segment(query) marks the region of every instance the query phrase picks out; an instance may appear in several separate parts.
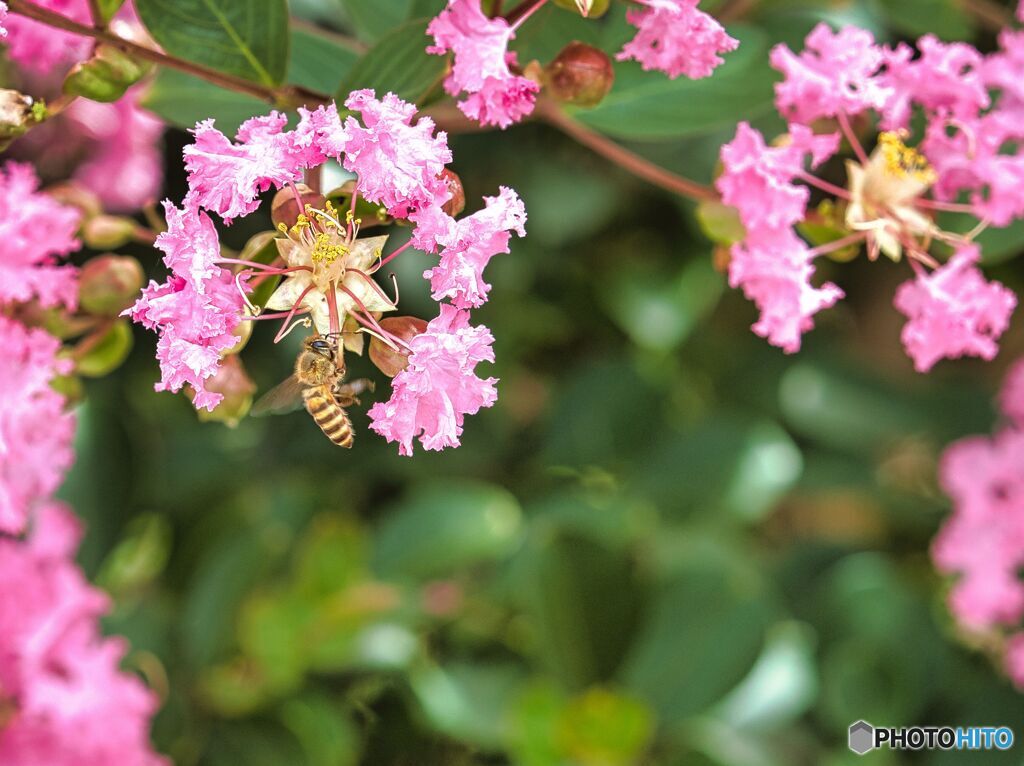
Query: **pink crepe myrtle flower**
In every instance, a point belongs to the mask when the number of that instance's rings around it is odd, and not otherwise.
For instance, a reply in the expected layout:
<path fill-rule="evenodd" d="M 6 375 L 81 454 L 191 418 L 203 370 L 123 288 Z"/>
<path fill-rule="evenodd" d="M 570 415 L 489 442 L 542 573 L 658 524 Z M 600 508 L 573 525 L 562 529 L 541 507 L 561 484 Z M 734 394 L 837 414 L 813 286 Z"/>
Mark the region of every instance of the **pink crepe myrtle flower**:
<path fill-rule="evenodd" d="M 1018 632 L 1008 638 L 1005 648 L 1005 665 L 1007 674 L 1014 685 L 1019 691 L 1024 691 L 1024 632 Z"/>
<path fill-rule="evenodd" d="M 1017 575 L 1024 562 L 1024 476 L 1020 469 L 1024 462 L 1024 431 L 1008 428 L 993 438 L 971 437 L 955 443 L 946 450 L 940 463 L 940 483 L 953 502 L 954 510 L 935 539 L 932 550 L 933 560 L 940 571 L 960 575 L 950 594 L 950 608 L 958 620 L 971 630 L 982 630 L 1001 624 L 1013 625 L 1024 616 L 1024 584 Z"/>
<path fill-rule="evenodd" d="M 494 255 L 509 252 L 509 242 L 513 231 L 521 237 L 525 236 L 526 211 L 522 202 L 513 190 L 502 186 L 498 197 L 485 197 L 486 208 L 454 222 L 450 234 L 443 239 L 439 265 L 423 273 L 424 277 L 430 279 L 433 298 L 438 301 L 449 299 L 455 307 L 462 309 L 480 307 L 486 300 L 491 286 L 483 281 L 483 270 Z"/>
<path fill-rule="evenodd" d="M 1017 303 L 1014 293 L 999 283 L 986 281 L 976 265 L 980 257 L 980 250 L 972 245 L 959 250 L 950 261 L 930 274 L 919 272 L 916 278 L 901 285 L 894 298 L 894 306 L 909 319 L 902 332 L 902 341 L 918 372 L 927 372 L 940 359 L 974 355 L 990 361 L 998 352 L 997 338 L 1008 328 L 1009 318 Z"/>
<path fill-rule="evenodd" d="M 135 87 L 112 105 L 79 98 L 65 110 L 63 131 L 71 131 L 82 143 L 81 153 L 83 160 L 72 173 L 72 178 L 97 195 L 108 211 L 120 213 L 132 212 L 153 201 L 159 193 L 163 180 L 163 156 L 160 142 L 163 132 L 163 124 L 156 116 L 137 105 L 142 92 Z"/>
<path fill-rule="evenodd" d="M 1004 384 L 1000 393 L 999 402 L 1003 414 L 1019 428 L 1024 428 L 1024 359 L 1020 359 L 1012 366 L 1006 376 Z"/>
<path fill-rule="evenodd" d="M 426 32 L 434 38 L 435 44 L 426 49 L 428 53 L 443 55 L 449 51 L 454 52 L 454 65 L 444 84 L 445 89 L 452 97 L 464 92 L 470 95 L 457 104 L 462 112 L 483 125 L 494 125 L 505 128 L 531 113 L 540 87 L 537 83 L 510 70 L 517 62 L 515 53 L 508 50 L 510 40 L 514 38 L 516 29 L 525 19 L 521 19 L 513 26 L 500 16 L 489 20 L 483 13 L 480 0 L 449 0 L 447 7 L 429 24 Z"/>
<path fill-rule="evenodd" d="M 494 362 L 493 337 L 486 327 L 469 325 L 469 313 L 449 305 L 441 305 L 439 316 L 430 322 L 424 332 L 414 337 L 409 344 L 411 351 L 407 368 L 394 377 L 392 395 L 388 401 L 375 403 L 369 412 L 370 428 L 389 440 L 398 442 L 400 455 L 412 455 L 412 441 L 418 438 L 425 449 L 436 450 L 459 446 L 465 417 L 493 404 L 497 398 L 496 377 L 482 379 L 475 374 L 475 367 L 482 361 Z"/>
<path fill-rule="evenodd" d="M 0 708 L 6 712 L 0 731 L 0 762 L 10 766 L 69 766 L 80 764 L 99 766 L 161 766 L 168 762 L 153 751 L 148 736 L 149 722 L 158 704 L 155 696 L 137 678 L 118 669 L 127 647 L 123 639 L 103 637 L 97 619 L 109 609 L 109 598 L 90 586 L 72 559 L 80 537 L 79 525 L 67 508 L 51 501 L 39 508 L 26 540 L 0 539 Z"/>
<path fill-rule="evenodd" d="M 155 390 L 177 392 L 187 383 L 196 391 L 193 403 L 196 408 L 214 409 L 224 396 L 206 389 L 203 383 L 217 372 L 222 354 L 238 344 L 239 336 L 235 334 L 245 310 L 244 281 L 219 265 L 220 251 L 216 230 L 208 215 L 194 208 L 192 199 L 187 199 L 182 210 L 165 200 L 168 229 L 157 238 L 156 247 L 164 251 L 164 261 L 172 273 L 162 285 L 152 280 L 133 307 L 124 313 L 147 328 L 158 332 L 157 355 L 161 371 L 161 381 L 155 385 Z"/>
<path fill-rule="evenodd" d="M 287 120 L 286 115 L 273 111 L 267 116 L 253 117 L 242 124 L 236 134 L 236 144 L 215 128 L 213 119 L 200 122 L 193 131 L 195 142 L 183 149 L 190 192 L 198 205 L 219 215 L 229 224 L 236 217 L 250 214 L 259 207 L 259 194 L 273 187 L 277 188 L 301 180 L 308 153 L 295 145 L 292 134 L 284 130 Z"/>
<path fill-rule="evenodd" d="M 7 33 L 4 41 L 8 58 L 25 69 L 42 74 L 46 74 L 87 58 L 92 50 L 93 42 L 87 37 L 65 32 L 16 14 L 9 14 L 5 22 Z M 91 15 L 88 0 L 29 0 L 34 4 L 46 9 L 54 11 L 72 20 L 87 25 L 91 24 Z"/>
<path fill-rule="evenodd" d="M 5 351 L 0 357 L 0 390 L 3 407 L 0 411 L 0 532 L 15 534 L 22 532 L 36 502 L 52 493 L 59 485 L 73 460 L 72 443 L 75 417 L 65 411 L 65 400 L 49 386 L 54 377 L 70 371 L 71 361 L 57 359 L 60 341 L 42 330 L 27 328 L 15 320 L 0 316 L 0 345 Z"/>
<path fill-rule="evenodd" d="M 735 139 L 721 149 L 723 171 L 716 184 L 725 203 L 737 209 L 746 234 L 733 247 L 729 283 L 744 290 L 762 311 L 754 330 L 787 351 L 796 351 L 814 313 L 833 304 L 842 295 L 834 285 L 812 288 L 810 259 L 842 249 L 864 247 L 872 261 L 882 254 L 895 261 L 907 260 L 918 277 L 900 289 L 895 304 L 910 320 L 903 330 L 903 342 L 918 371 L 927 371 L 940 359 L 969 355 L 992 359 L 1017 301 L 1001 284 L 986 282 L 976 266 L 980 255 L 971 243 L 986 225 L 1005 225 L 1024 214 L 1024 156 L 1018 156 L 1015 140 L 1024 135 L 1019 112 L 992 101 L 986 86 L 994 76 L 986 58 L 966 43 L 945 44 L 928 35 L 919 41 L 917 51 L 903 44 L 894 49 L 876 45 L 870 33 L 852 27 L 835 32 L 819 24 L 808 36 L 806 50 L 797 55 L 781 44 L 772 51 L 771 63 L 785 75 L 776 90 L 778 111 L 790 119 L 789 134 L 771 146 L 746 123 L 739 125 Z M 810 172 L 840 151 L 840 135 L 849 143 L 853 157 L 845 160 L 845 187 Z M 938 210 L 973 214 L 981 220 L 976 228 L 966 233 L 943 232 L 936 220 Z M 875 118 L 883 129 L 871 151 L 865 149 L 849 118 L 858 115 Z M 917 108 L 926 116 L 919 149 L 909 145 L 909 114 Z M 808 247 L 793 229 L 813 216 L 818 228 L 833 231 L 828 236 L 802 225 L 799 234 L 819 238 L 816 247 Z M 932 242 L 942 242 L 956 253 L 945 267 L 929 253 Z M 812 213 L 806 210 L 812 187 L 826 196 Z M 971 192 L 970 205 L 955 201 L 962 192 Z M 830 124 L 833 130 L 815 135 L 809 123 L 820 130 Z M 1006 77 L 1005 66 L 994 71 Z"/>
<path fill-rule="evenodd" d="M 626 19 L 639 30 L 617 56 L 618 60 L 637 60 L 645 71 L 656 70 L 666 73 L 672 80 L 682 75 L 692 79 L 706 78 L 724 61 L 720 55 L 736 49 L 739 43 L 712 17 L 697 8 L 699 0 L 635 0 L 644 7 L 628 9 Z"/>
<path fill-rule="evenodd" d="M 8 8 L 5 2 L 0 2 L 0 39 L 6 38 L 8 33 L 5 27 L 5 24 L 8 12 Z"/>
<path fill-rule="evenodd" d="M 58 265 L 57 259 L 78 250 L 81 243 L 75 238 L 81 215 L 77 209 L 60 204 L 51 197 L 40 192 L 38 180 L 32 167 L 26 164 L 10 162 L 0 169 L 0 241 L 3 245 L 0 255 L 0 305 L 36 300 L 44 307 L 65 306 L 73 309 L 77 302 L 76 270 L 72 265 Z"/>

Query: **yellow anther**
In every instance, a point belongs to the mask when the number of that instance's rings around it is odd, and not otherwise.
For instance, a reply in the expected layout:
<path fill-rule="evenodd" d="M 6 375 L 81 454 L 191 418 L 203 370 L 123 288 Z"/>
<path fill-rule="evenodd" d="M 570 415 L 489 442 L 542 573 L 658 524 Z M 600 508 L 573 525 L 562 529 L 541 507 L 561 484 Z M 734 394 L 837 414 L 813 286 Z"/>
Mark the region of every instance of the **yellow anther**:
<path fill-rule="evenodd" d="M 315 241 L 311 254 L 312 261 L 323 263 L 332 263 L 339 257 L 345 255 L 349 250 L 343 245 L 332 242 L 330 236 L 324 232 L 316 235 Z"/>
<path fill-rule="evenodd" d="M 880 134 L 879 140 L 888 173 L 899 178 L 911 177 L 920 182 L 931 183 L 935 181 L 935 172 L 924 155 L 916 149 L 906 145 L 898 132 L 887 131 Z"/>
<path fill-rule="evenodd" d="M 287 235 L 288 231 L 288 226 L 283 222 L 277 223 L 277 230 L 283 234 Z"/>

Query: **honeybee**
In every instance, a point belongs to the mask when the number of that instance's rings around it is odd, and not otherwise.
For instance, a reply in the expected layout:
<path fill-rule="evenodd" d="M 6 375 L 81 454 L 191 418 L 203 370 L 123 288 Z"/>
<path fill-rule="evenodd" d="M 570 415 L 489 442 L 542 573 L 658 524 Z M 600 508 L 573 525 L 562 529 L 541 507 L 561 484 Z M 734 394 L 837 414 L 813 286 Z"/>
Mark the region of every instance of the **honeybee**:
<path fill-rule="evenodd" d="M 354 440 L 352 425 L 345 408 L 359 403 L 358 396 L 365 391 L 373 391 L 374 383 L 362 378 L 345 384 L 345 364 L 337 343 L 331 336 L 312 335 L 305 339 L 296 361 L 293 375 L 269 391 L 257 402 L 252 411 L 254 415 L 288 412 L 303 404 L 323 432 L 333 443 L 345 448 L 351 448 Z"/>

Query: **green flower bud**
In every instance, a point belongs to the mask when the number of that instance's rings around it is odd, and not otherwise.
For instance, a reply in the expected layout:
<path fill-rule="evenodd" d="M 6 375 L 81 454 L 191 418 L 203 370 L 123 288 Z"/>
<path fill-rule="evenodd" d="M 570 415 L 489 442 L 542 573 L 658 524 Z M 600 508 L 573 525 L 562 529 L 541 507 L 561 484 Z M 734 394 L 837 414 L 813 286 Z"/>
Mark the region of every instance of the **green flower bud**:
<path fill-rule="evenodd" d="M 121 98 L 129 87 L 143 77 L 151 67 L 148 63 L 137 60 L 123 51 L 113 46 L 100 44 L 91 59 L 75 65 L 64 80 L 63 93 L 70 95 L 81 96 L 95 101 L 112 102 Z"/>
<path fill-rule="evenodd" d="M 108 254 L 89 259 L 80 270 L 79 289 L 79 306 L 85 312 L 95 315 L 115 317 L 134 303 L 145 281 L 144 271 L 139 262 L 133 257 Z"/>
<path fill-rule="evenodd" d="M 130 218 L 101 214 L 87 218 L 82 227 L 82 236 L 85 243 L 88 247 L 98 250 L 109 250 L 119 248 L 132 241 L 136 225 Z"/>

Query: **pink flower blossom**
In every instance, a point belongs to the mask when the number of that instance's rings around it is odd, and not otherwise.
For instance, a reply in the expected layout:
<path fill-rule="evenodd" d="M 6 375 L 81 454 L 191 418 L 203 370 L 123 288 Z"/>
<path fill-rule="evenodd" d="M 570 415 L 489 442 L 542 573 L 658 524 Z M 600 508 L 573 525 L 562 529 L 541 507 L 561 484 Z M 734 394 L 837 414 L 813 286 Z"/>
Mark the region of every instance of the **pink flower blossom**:
<path fill-rule="evenodd" d="M 0 1 L 0 39 L 6 38 L 8 33 L 4 25 L 6 21 L 8 10 L 6 3 Z"/>
<path fill-rule="evenodd" d="M 404 219 L 413 211 L 428 207 L 440 207 L 450 196 L 446 183 L 439 177 L 444 167 L 452 158 L 444 131 L 434 135 L 434 122 L 428 117 L 422 117 L 413 125 L 417 107 L 389 93 L 379 100 L 371 89 L 352 92 L 344 105 L 361 115 L 362 123 L 350 116 L 346 120 L 343 133 L 337 147 L 344 155 L 342 166 L 358 175 L 358 193 L 367 200 L 383 205 L 391 215 Z"/>
<path fill-rule="evenodd" d="M 490 407 L 497 399 L 496 378 L 481 379 L 475 373 L 475 366 L 482 361 L 493 361 L 492 336 L 485 326 L 470 326 L 468 312 L 443 303 L 439 316 L 430 322 L 425 331 L 410 341 L 411 352 L 407 368 L 394 377 L 392 394 L 388 402 L 378 402 L 370 410 L 371 428 L 388 440 L 399 442 L 399 454 L 411 456 L 413 439 L 418 438 L 425 449 L 438 450 L 459 445 L 465 415 L 475 414 L 483 407 Z"/>
<path fill-rule="evenodd" d="M 919 372 L 927 372 L 940 359 L 975 355 L 991 361 L 998 351 L 997 341 L 1006 328 L 1017 301 L 1014 293 L 998 282 L 987 282 L 976 266 L 980 256 L 978 247 L 965 245 L 947 263 L 930 274 L 919 273 L 917 278 L 900 286 L 894 298 L 894 306 L 909 319 L 901 334 L 904 346 Z"/>
<path fill-rule="evenodd" d="M 513 190 L 501 186 L 499 197 L 485 197 L 486 208 L 454 222 L 452 234 L 443 243 L 439 265 L 423 274 L 431 280 L 432 297 L 439 301 L 448 298 L 455 307 L 462 309 L 481 306 L 486 300 L 490 285 L 483 281 L 482 272 L 493 255 L 509 252 L 510 232 L 515 231 L 520 237 L 525 236 L 526 211 L 522 202 Z"/>
<path fill-rule="evenodd" d="M 1004 415 L 1020 428 L 1024 430 L 1024 359 L 1020 359 L 1012 366 L 1007 374 L 999 399 L 1001 409 Z"/>
<path fill-rule="evenodd" d="M 164 124 L 149 112 L 140 108 L 137 103 L 141 93 L 138 89 L 133 89 L 112 105 L 78 98 L 64 113 L 66 120 L 65 130 L 74 130 L 84 143 L 82 153 L 84 160 L 74 171 L 72 178 L 97 195 L 108 211 L 121 213 L 137 210 L 157 198 L 163 179 L 163 158 L 160 143 Z"/>
<path fill-rule="evenodd" d="M 77 302 L 76 270 L 71 265 L 56 265 L 57 257 L 66 255 L 78 249 L 80 244 L 75 237 L 81 215 L 77 209 L 60 204 L 50 197 L 38 191 L 38 181 L 31 166 L 10 161 L 0 171 L 0 271 L 0 305 L 37 299 L 44 308 L 60 305 L 74 308 Z"/>
<path fill-rule="evenodd" d="M 158 332 L 157 355 L 161 371 L 161 381 L 156 384 L 155 390 L 177 392 L 187 383 L 195 390 L 194 406 L 212 411 L 223 398 L 221 394 L 206 390 L 204 382 L 218 371 L 222 353 L 237 345 L 239 338 L 234 333 L 243 316 L 244 301 L 238 286 L 245 287 L 243 279 L 238 284 L 230 272 L 215 263 L 220 256 L 219 243 L 213 223 L 206 214 L 193 208 L 187 198 L 184 208 L 180 211 L 168 201 L 164 203 L 168 221 L 168 230 L 157 237 L 156 246 L 164 252 L 164 261 L 173 273 L 163 285 L 151 281 L 133 307 L 125 312 L 135 321 Z"/>
<path fill-rule="evenodd" d="M 55 357 L 61 345 L 59 340 L 40 329 L 30 329 L 11 319 L 0 317 L 0 394 L 3 406 L 0 410 L 0 532 L 16 534 L 22 531 L 35 503 L 51 494 L 59 485 L 73 460 L 72 441 L 75 417 L 65 411 L 64 399 L 49 386 L 54 377 L 70 371 L 70 362 Z"/>
<path fill-rule="evenodd" d="M 301 181 L 303 169 L 309 165 L 309 151 L 295 143 L 293 133 L 284 131 L 287 119 L 283 114 L 274 111 L 270 115 L 252 118 L 241 124 L 234 144 L 215 128 L 213 119 L 198 123 L 194 130 L 195 142 L 183 150 L 190 191 L 199 207 L 218 213 L 228 224 L 236 217 L 250 214 L 259 207 L 258 195 L 272 187 L 279 188 L 290 182 Z"/>
<path fill-rule="evenodd" d="M 6 17 L 6 34 L 7 55 L 12 61 L 29 70 L 45 74 L 56 69 L 87 58 L 90 54 L 93 42 L 87 37 L 64 32 L 19 15 L 13 14 Z M 88 0 L 29 0 L 34 4 L 57 13 L 83 24 L 92 24 Z"/>
<path fill-rule="evenodd" d="M 79 766 L 158 766 L 167 762 L 151 750 L 148 734 L 149 720 L 158 705 L 155 696 L 135 677 L 118 669 L 127 646 L 122 639 L 102 637 L 97 619 L 110 607 L 105 595 L 91 587 L 72 560 L 80 535 L 76 521 L 65 507 L 51 502 L 39 509 L 27 540 L 0 539 L 0 706 L 14 709 L 0 730 L 0 762 L 10 766 Z"/>
<path fill-rule="evenodd" d="M 698 0 L 636 0 L 645 7 L 627 10 L 627 20 L 639 30 L 617 56 L 618 60 L 637 60 L 645 71 L 656 70 L 664 72 L 672 79 L 682 75 L 692 79 L 708 77 L 724 61 L 719 55 L 737 49 L 738 44 L 713 17 L 697 9 Z"/>
<path fill-rule="evenodd" d="M 936 566 L 943 572 L 961 574 L 950 595 L 950 607 L 957 619 L 971 629 L 980 630 L 999 624 L 1014 624 L 1024 616 L 1024 586 L 1017 572 L 1024 563 L 1024 472 L 1024 431 L 1007 429 L 992 439 L 973 437 L 959 441 L 947 449 L 940 464 L 940 482 L 954 502 L 954 510 L 934 541 L 932 553 Z"/>
<path fill-rule="evenodd" d="M 915 103 L 943 117 L 958 120 L 971 119 L 991 103 L 983 76 L 983 56 L 971 45 L 964 43 L 944 43 L 931 35 L 925 35 L 916 43 L 920 55 L 915 58 L 915 50 L 904 43 L 884 51 L 885 72 L 881 80 L 892 92 L 883 108 L 883 128 L 890 129 L 907 127 Z"/>
<path fill-rule="evenodd" d="M 878 74 L 883 61 L 883 50 L 876 45 L 870 32 L 853 27 L 847 27 L 835 34 L 825 23 L 816 26 L 805 40 L 806 49 L 798 56 L 782 43 L 774 47 L 770 56 L 771 65 L 785 75 L 784 80 L 775 86 L 777 108 L 788 120 L 808 124 L 822 117 L 834 117 L 841 114 L 852 116 L 869 109 L 880 109 L 891 96 L 891 90 L 880 81 Z"/>
<path fill-rule="evenodd" d="M 509 42 L 515 35 L 515 29 L 503 18 L 488 19 L 481 10 L 480 0 L 449 0 L 448 5 L 428 26 L 427 31 L 435 40 L 435 45 L 427 47 L 427 53 L 442 55 L 449 51 L 454 52 L 454 65 L 444 84 L 446 91 L 454 97 L 465 91 L 469 96 L 458 104 L 463 113 L 482 124 L 505 127 L 520 120 L 533 111 L 539 85 L 528 78 L 513 74 L 509 67 L 516 65 L 516 55 L 508 50 Z"/>

